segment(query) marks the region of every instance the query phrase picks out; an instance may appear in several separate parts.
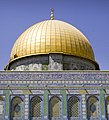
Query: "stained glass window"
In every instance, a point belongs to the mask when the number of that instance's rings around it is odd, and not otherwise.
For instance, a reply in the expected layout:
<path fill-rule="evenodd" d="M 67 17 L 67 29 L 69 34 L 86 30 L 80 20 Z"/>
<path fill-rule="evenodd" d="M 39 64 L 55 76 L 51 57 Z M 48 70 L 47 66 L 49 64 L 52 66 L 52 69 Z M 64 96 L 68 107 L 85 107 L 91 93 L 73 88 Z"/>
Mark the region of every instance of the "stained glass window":
<path fill-rule="evenodd" d="M 56 119 L 57 120 L 60 118 L 62 108 L 61 110 L 61 101 L 59 97 L 55 96 L 54 96 L 50 99 L 49 106 L 49 119 L 52 120 Z"/>
<path fill-rule="evenodd" d="M 90 96 L 87 101 L 88 108 L 87 109 L 87 115 L 89 116 L 86 116 L 90 119 L 93 118 L 97 118 L 98 117 L 99 109 L 99 102 L 97 97 L 95 96 Z"/>
<path fill-rule="evenodd" d="M 11 117 L 10 115 L 11 119 L 12 120 L 16 120 L 14 119 L 22 120 L 23 118 L 22 119 L 23 107 L 23 100 L 19 97 L 17 96 L 13 98 L 11 102 L 11 106 L 9 107 L 11 107 L 10 112 L 11 110 Z"/>

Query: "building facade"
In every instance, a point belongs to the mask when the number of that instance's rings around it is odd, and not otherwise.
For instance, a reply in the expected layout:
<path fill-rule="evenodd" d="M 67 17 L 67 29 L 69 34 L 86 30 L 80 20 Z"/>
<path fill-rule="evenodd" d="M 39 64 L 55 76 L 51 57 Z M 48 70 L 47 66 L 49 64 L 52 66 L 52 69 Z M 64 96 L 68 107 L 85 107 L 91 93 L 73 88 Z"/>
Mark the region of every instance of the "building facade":
<path fill-rule="evenodd" d="M 1 71 L 0 74 L 0 95 L 0 119 L 3 120 L 108 120 L 109 118 L 109 72 L 103 71 L 37 71 L 39 72 L 31 71 Z"/>
<path fill-rule="evenodd" d="M 9 63 L 5 66 L 5 71 L 0 71 L 0 120 L 108 120 L 109 118 L 109 71 L 100 71 L 98 63 L 95 60 L 94 54 L 91 46 L 89 42 L 85 36 L 77 29 L 71 25 L 65 22 L 58 20 L 54 20 L 53 9 L 51 12 L 51 20 L 43 21 L 35 24 L 22 33 L 19 37 L 15 42 L 11 52 Z"/>

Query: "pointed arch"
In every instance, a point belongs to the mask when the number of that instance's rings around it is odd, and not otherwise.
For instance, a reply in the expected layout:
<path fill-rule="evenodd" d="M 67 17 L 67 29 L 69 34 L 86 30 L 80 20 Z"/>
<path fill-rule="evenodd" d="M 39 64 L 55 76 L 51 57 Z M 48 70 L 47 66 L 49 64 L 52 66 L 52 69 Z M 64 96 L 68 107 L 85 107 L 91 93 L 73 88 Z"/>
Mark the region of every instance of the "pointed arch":
<path fill-rule="evenodd" d="M 107 96 L 106 99 L 106 114 L 107 120 L 109 120 L 109 96 Z"/>
<path fill-rule="evenodd" d="M 62 110 L 61 112 L 62 108 L 61 109 L 62 104 L 61 100 L 58 96 L 54 96 L 50 98 L 52 99 L 49 100 L 49 119 L 52 120 L 59 118 L 61 118 L 61 116 Z"/>
<path fill-rule="evenodd" d="M 31 120 L 36 119 L 40 119 L 41 117 L 41 113 L 42 113 L 41 109 L 41 105 L 42 101 L 41 97 L 38 96 L 34 96 L 34 98 L 33 96 L 30 102 L 30 118 Z"/>
<path fill-rule="evenodd" d="M 23 114 L 23 101 L 21 97 L 17 96 L 15 96 L 11 101 L 10 109 L 11 107 L 10 112 L 10 118 L 11 120 L 18 119 L 23 120 L 22 116 L 23 116 L 22 112 Z"/>
<path fill-rule="evenodd" d="M 0 119 L 4 119 L 4 99 L 1 95 L 0 98 Z"/>
<path fill-rule="evenodd" d="M 71 96 L 68 100 L 68 120 L 71 120 L 71 118 L 79 118 L 80 114 L 80 99 L 79 101 L 78 97 L 75 96 Z"/>
<path fill-rule="evenodd" d="M 95 96 L 90 96 L 87 101 L 87 118 L 90 120 L 92 118 L 98 118 L 99 112 L 99 101 L 97 97 Z"/>

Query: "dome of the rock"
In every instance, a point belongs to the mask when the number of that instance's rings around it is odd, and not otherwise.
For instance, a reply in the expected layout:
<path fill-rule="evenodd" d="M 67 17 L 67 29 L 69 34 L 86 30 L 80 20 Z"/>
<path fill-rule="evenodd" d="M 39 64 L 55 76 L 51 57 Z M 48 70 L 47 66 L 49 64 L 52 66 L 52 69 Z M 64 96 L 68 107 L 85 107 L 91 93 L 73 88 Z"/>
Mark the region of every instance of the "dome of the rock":
<path fill-rule="evenodd" d="M 88 59 L 94 61 L 95 61 L 93 51 L 91 46 L 86 37 L 77 29 L 71 25 L 65 22 L 57 20 L 46 20 L 48 21 L 43 21 L 36 24 L 32 26 L 22 33 L 18 39 L 16 41 L 12 49 L 10 58 L 11 60 L 12 61 L 17 58 L 21 58 L 27 56 L 37 55 L 53 53 L 60 53 L 64 54 L 71 55 Z"/>

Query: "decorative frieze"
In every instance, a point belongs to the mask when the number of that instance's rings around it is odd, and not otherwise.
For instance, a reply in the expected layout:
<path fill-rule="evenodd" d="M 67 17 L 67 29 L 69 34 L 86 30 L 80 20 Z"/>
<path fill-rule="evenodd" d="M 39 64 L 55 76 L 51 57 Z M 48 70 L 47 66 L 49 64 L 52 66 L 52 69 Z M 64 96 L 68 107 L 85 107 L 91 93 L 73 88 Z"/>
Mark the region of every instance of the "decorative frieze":
<path fill-rule="evenodd" d="M 30 80 L 28 81 L 34 80 L 32 81 L 37 80 L 57 80 L 55 81 L 59 80 L 70 81 L 70 80 L 79 82 L 82 81 L 86 83 L 88 81 L 93 81 L 90 83 L 96 83 L 100 81 L 105 84 L 106 83 L 108 83 L 109 81 L 109 72 L 97 71 L 93 72 L 95 71 L 77 71 L 79 72 L 72 71 L 47 71 L 49 72 L 45 71 L 36 72 L 30 71 L 16 71 L 18 72 L 13 71 L 9 72 L 10 71 L 6 72 L 8 71 L 1 71 L 0 74 L 0 79 L 1 83 L 5 80 L 14 82 L 17 81 L 26 81 Z"/>

